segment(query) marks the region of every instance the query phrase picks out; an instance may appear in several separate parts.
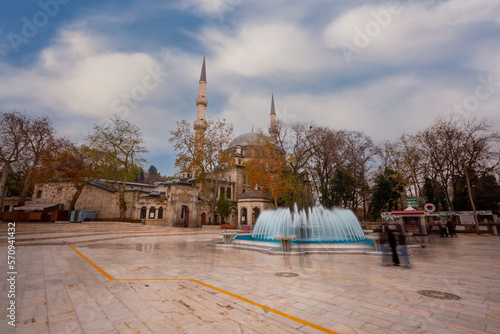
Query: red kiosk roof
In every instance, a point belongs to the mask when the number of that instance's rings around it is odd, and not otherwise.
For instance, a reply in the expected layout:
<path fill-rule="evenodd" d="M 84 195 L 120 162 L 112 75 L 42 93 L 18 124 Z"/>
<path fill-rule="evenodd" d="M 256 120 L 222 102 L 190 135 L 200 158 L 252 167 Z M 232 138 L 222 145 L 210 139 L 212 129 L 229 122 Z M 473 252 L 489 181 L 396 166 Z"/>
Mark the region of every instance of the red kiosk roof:
<path fill-rule="evenodd" d="M 425 211 L 421 210 L 405 210 L 401 211 L 392 211 L 392 215 L 401 215 L 412 216 L 425 215 Z"/>

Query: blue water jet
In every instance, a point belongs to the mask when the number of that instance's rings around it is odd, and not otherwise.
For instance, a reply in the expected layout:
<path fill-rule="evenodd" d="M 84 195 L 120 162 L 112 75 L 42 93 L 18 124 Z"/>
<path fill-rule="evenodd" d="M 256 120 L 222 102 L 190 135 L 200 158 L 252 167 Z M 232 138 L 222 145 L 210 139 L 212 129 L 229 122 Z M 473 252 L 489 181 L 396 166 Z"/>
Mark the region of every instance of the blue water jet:
<path fill-rule="evenodd" d="M 275 210 L 266 210 L 259 216 L 252 234 L 252 239 L 264 241 L 275 241 L 274 236 L 298 236 L 292 243 L 350 243 L 366 240 L 364 233 L 356 217 L 352 211 L 340 208 L 335 208 L 328 210 L 321 206 L 311 207 L 306 210 L 298 210 L 296 203 L 292 212 L 287 208 L 279 208 Z"/>

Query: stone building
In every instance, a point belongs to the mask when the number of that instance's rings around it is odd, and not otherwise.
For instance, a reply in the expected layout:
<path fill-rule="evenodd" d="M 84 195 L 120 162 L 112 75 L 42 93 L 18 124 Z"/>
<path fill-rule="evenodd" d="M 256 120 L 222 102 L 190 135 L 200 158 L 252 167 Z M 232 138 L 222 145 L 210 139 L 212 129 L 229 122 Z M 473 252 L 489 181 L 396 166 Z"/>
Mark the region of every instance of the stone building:
<path fill-rule="evenodd" d="M 157 225 L 187 227 L 200 227 L 207 224 L 218 224 L 223 223 L 221 217 L 211 216 L 207 201 L 203 199 L 193 177 L 195 171 L 184 172 L 181 179 L 151 184 L 145 184 L 132 182 L 126 183 L 126 199 L 129 211 L 128 218 L 133 219 L 139 219 L 150 225 Z M 230 146 L 229 150 L 233 157 L 233 163 L 219 182 L 218 198 L 223 192 L 231 203 L 231 214 L 223 222 L 240 227 L 244 225 L 254 225 L 260 213 L 271 206 L 269 199 L 258 190 L 250 188 L 244 165 L 251 156 L 253 147 L 258 139 L 258 135 L 252 132 L 240 135 L 234 139 Z M 97 211 L 97 219 L 105 219 L 110 220 L 119 218 L 118 195 L 117 186 L 104 180 L 98 180 L 86 185 L 75 205 L 75 210 Z M 63 210 L 68 208 L 73 195 L 76 190 L 70 182 L 60 181 L 35 185 L 32 203 L 60 203 Z M 205 113 L 208 103 L 206 93 L 207 81 L 205 59 L 204 57 L 199 83 L 199 93 L 196 99 L 197 113 L 193 126 L 196 138 L 202 138 L 207 128 Z M 270 126 L 269 131 L 272 140 L 276 140 L 277 132 L 274 96 L 271 100 Z"/>

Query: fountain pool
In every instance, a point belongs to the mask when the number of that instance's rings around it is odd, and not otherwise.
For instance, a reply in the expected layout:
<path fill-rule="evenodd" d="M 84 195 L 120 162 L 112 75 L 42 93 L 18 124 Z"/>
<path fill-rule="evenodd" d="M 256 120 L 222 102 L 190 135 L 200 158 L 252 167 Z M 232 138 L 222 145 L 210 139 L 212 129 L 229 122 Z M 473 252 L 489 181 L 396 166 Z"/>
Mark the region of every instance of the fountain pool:
<path fill-rule="evenodd" d="M 355 215 L 349 210 L 338 208 L 328 210 L 321 206 L 314 207 L 299 211 L 295 204 L 293 212 L 286 208 L 280 208 L 276 210 L 269 210 L 262 212 L 256 223 L 252 236 L 252 240 L 270 242 L 277 241 L 275 236 L 296 236 L 297 238 L 291 244 L 324 243 L 358 243 L 366 240 L 364 233 Z"/>

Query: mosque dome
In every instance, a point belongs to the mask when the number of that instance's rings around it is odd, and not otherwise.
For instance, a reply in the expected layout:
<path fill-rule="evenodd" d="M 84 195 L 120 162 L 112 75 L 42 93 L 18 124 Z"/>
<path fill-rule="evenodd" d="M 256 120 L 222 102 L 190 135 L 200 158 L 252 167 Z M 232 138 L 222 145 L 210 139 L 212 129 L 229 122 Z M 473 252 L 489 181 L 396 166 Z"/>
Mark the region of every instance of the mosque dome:
<path fill-rule="evenodd" d="M 230 147 L 234 147 L 239 146 L 243 147 L 246 146 L 251 146 L 255 145 L 253 144 L 259 141 L 259 137 L 257 133 L 250 132 L 252 133 L 246 133 L 241 135 L 237 137 L 231 142 Z"/>

